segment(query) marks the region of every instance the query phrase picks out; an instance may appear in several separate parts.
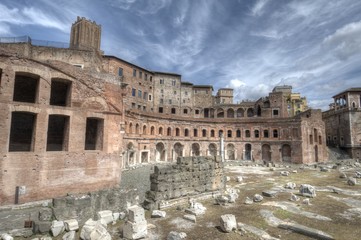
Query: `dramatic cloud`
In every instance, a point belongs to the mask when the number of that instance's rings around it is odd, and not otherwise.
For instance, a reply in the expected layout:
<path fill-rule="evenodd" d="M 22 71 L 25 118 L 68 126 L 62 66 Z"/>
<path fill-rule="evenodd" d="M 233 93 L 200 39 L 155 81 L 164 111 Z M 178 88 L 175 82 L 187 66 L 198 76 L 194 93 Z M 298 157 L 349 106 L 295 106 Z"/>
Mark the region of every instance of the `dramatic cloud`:
<path fill-rule="evenodd" d="M 361 2 L 352 0 L 302 0 L 264 0 L 250 1 L 246 0 L 230 1 L 206 0 L 169 0 L 149 1 L 145 0 L 65 1 L 60 0 L 18 1 L 3 0 L 0 4 L 0 34 L 5 36 L 14 35 L 37 35 L 48 40 L 68 39 L 71 24 L 79 15 L 94 20 L 102 25 L 102 48 L 106 54 L 120 57 L 151 70 L 181 73 L 183 80 L 199 84 L 212 84 L 216 90 L 225 86 L 234 88 L 234 101 L 241 101 L 245 99 L 257 99 L 266 95 L 277 85 L 292 85 L 294 91 L 306 96 L 311 107 L 326 109 L 333 95 L 350 87 L 360 87 L 361 37 Z"/>

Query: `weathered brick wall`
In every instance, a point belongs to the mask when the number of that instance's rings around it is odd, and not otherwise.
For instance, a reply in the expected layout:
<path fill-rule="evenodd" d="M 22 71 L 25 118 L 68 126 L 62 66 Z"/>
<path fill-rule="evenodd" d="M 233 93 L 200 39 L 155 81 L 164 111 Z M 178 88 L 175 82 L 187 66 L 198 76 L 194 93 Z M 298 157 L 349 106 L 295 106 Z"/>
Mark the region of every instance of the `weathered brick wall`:
<path fill-rule="evenodd" d="M 154 173 L 150 176 L 151 180 L 151 189 L 146 195 L 148 203 L 155 205 L 156 208 L 160 201 L 165 201 L 182 197 L 195 195 L 206 192 L 210 192 L 222 189 L 224 185 L 223 163 L 220 161 L 220 157 L 181 157 L 177 159 L 177 163 L 175 165 L 155 166 Z"/>

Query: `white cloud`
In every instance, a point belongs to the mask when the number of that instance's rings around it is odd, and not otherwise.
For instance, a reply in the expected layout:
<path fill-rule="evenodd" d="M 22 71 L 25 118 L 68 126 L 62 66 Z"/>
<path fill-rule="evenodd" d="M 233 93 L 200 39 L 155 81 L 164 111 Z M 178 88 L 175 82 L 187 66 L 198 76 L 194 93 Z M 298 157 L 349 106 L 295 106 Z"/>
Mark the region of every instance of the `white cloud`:
<path fill-rule="evenodd" d="M 0 36 L 11 36 L 12 34 L 12 33 L 8 24 L 1 22 L 0 23 Z"/>
<path fill-rule="evenodd" d="M 323 42 L 325 48 L 329 50 L 333 51 L 333 55 L 334 55 L 341 60 L 346 60 L 350 57 L 357 54 L 361 53 L 361 37 L 360 39 L 361 33 L 361 21 L 357 22 L 350 23 L 335 31 L 335 33 L 326 37 Z"/>
<path fill-rule="evenodd" d="M 268 0 L 258 0 L 251 10 L 251 14 L 254 16 L 261 16 L 263 14 L 265 5 L 267 4 Z"/>
<path fill-rule="evenodd" d="M 22 9 L 14 8 L 10 8 L 0 3 L 0 10 L 1 14 L 0 19 L 0 23 L 7 23 L 7 25 L 11 24 L 20 25 L 39 25 L 44 27 L 53 28 L 60 30 L 64 32 L 69 32 L 69 22 L 65 22 L 60 20 L 54 16 L 51 12 L 45 12 L 40 9 L 32 7 L 28 8 L 27 6 Z"/>
<path fill-rule="evenodd" d="M 110 2 L 111 6 L 117 7 L 124 10 L 128 10 L 136 1 L 137 0 L 111 0 Z"/>

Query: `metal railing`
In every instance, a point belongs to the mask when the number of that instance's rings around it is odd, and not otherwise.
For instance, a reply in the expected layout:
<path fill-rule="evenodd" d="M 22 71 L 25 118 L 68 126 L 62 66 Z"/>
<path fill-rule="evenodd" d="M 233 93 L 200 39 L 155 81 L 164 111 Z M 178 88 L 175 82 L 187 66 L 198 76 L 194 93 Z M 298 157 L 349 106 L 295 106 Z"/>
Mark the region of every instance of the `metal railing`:
<path fill-rule="evenodd" d="M 0 43 L 29 43 L 35 46 L 42 46 L 58 48 L 69 48 L 69 43 L 60 42 L 54 41 L 50 41 L 42 40 L 32 39 L 28 36 L 20 36 L 18 37 L 0 37 Z"/>

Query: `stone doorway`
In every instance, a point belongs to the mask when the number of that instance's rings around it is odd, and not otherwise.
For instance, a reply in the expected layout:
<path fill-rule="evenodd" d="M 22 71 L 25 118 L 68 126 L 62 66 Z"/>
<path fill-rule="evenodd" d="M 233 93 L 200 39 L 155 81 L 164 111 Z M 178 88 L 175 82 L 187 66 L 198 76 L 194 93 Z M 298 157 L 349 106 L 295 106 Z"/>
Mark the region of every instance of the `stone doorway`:
<path fill-rule="evenodd" d="M 252 145 L 250 144 L 246 144 L 245 147 L 245 153 L 244 160 L 252 160 Z"/>
<path fill-rule="evenodd" d="M 271 162 L 272 161 L 271 156 L 271 149 L 269 144 L 265 144 L 263 145 L 262 146 L 262 160 L 267 162 Z"/>
<path fill-rule="evenodd" d="M 193 143 L 191 147 L 191 156 L 200 156 L 200 145 L 197 143 Z"/>
<path fill-rule="evenodd" d="M 235 160 L 235 148 L 233 144 L 228 144 L 226 149 L 226 153 L 228 154 L 226 154 L 227 160 Z"/>
<path fill-rule="evenodd" d="M 291 149 L 290 145 L 286 144 L 285 143 L 282 147 L 281 152 L 282 150 L 282 161 L 285 162 L 291 162 Z"/>
<path fill-rule="evenodd" d="M 216 156 L 217 154 L 217 148 L 215 144 L 214 143 L 210 143 L 212 144 L 209 144 L 208 149 L 208 154 L 211 156 Z"/>
<path fill-rule="evenodd" d="M 182 157 L 183 156 L 183 152 L 184 146 L 180 143 L 176 143 L 174 146 L 174 156 L 173 160 L 177 160 L 178 157 Z"/>
<path fill-rule="evenodd" d="M 163 143 L 157 143 L 156 148 L 156 161 L 165 161 L 166 156 L 164 155 L 166 155 L 165 152 L 165 147 Z"/>

